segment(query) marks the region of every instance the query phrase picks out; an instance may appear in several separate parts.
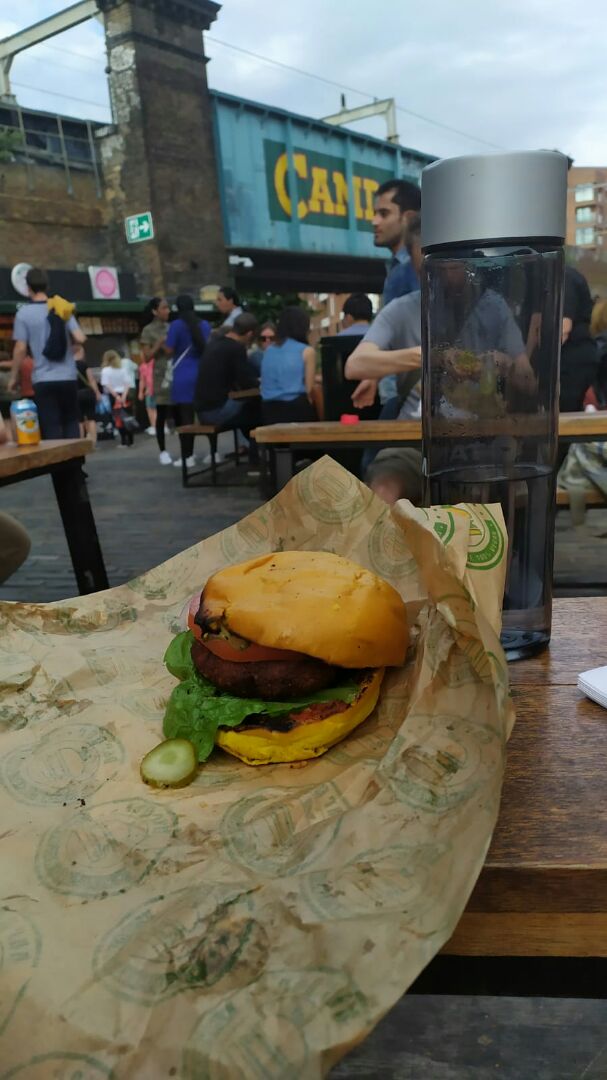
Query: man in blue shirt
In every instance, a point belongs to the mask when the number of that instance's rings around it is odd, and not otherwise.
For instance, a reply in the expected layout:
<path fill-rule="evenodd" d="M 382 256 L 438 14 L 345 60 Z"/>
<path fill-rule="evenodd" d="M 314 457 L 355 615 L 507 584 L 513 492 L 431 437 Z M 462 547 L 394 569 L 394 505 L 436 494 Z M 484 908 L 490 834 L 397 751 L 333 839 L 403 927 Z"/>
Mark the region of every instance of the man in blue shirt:
<path fill-rule="evenodd" d="M 406 295 L 419 289 L 419 281 L 407 250 L 407 230 L 409 222 L 419 214 L 421 206 L 421 193 L 418 185 L 403 179 L 388 180 L 378 188 L 375 194 L 373 225 L 375 246 L 389 248 L 393 255 L 387 266 L 387 274 L 384 285 L 383 300 L 384 305 L 397 298 Z M 381 380 L 379 388 L 380 398 L 383 404 L 396 394 L 396 379 L 392 375 Z"/>
<path fill-rule="evenodd" d="M 344 303 L 342 327 L 337 336 L 363 336 L 368 330 L 373 317 L 373 309 L 371 301 L 367 295 L 362 293 L 352 293 Z"/>

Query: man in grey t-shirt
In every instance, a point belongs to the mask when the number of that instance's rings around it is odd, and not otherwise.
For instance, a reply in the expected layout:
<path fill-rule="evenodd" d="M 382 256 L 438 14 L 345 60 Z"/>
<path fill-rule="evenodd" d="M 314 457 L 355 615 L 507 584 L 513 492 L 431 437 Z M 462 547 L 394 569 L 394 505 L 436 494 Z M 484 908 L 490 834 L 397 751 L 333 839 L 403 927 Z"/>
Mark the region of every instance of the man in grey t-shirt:
<path fill-rule="evenodd" d="M 362 341 L 348 358 L 345 368 L 346 378 L 363 380 L 354 392 L 352 400 L 356 407 L 360 408 L 373 403 L 377 387 L 377 381 L 388 375 L 396 375 L 421 369 L 421 293 L 417 290 L 389 302 L 378 314 Z M 409 221 L 407 247 L 414 270 L 419 275 L 423 259 L 421 247 L 421 217 L 417 215 Z"/>
<path fill-rule="evenodd" d="M 421 293 L 417 291 L 391 301 L 381 310 L 362 341 L 347 360 L 345 370 L 346 378 L 373 377 L 372 381 L 362 382 L 353 397 L 354 401 L 360 389 L 369 386 L 374 396 L 376 384 L 374 378 L 398 372 L 398 390 L 405 399 L 398 413 L 400 418 L 417 416 L 421 399 L 419 389 L 421 374 Z M 417 503 L 421 502 L 422 489 L 421 454 L 412 447 L 381 448 L 371 459 L 363 460 L 366 481 L 375 493 L 387 503 L 392 504 L 402 497 Z"/>
<path fill-rule="evenodd" d="M 63 318 L 65 330 L 65 353 L 57 359 L 51 359 L 45 354 L 50 336 L 48 285 L 45 272 L 31 267 L 26 277 L 31 302 L 20 308 L 15 317 L 13 334 L 14 342 L 12 375 L 9 388 L 17 386 L 20 367 L 29 349 L 33 359 L 32 381 L 42 437 L 46 439 L 79 438 L 80 432 L 77 393 L 77 372 L 72 350 L 72 343 L 84 345 L 86 338 L 73 315 Z M 68 306 L 59 298 L 53 298 L 59 308 Z"/>
<path fill-rule="evenodd" d="M 418 404 L 416 390 L 421 378 L 421 292 L 415 292 L 391 302 L 380 312 L 363 340 L 348 358 L 345 368 L 346 378 L 363 379 L 352 396 L 353 403 L 360 409 L 374 400 L 378 379 L 389 374 L 398 374 L 400 397 L 408 396 L 397 416 L 414 416 Z M 533 379 L 520 330 L 505 300 L 493 290 L 487 289 L 471 309 L 460 330 L 461 347 L 474 350 L 495 350 L 511 363 L 512 384 L 524 389 Z M 380 451 L 370 464 L 365 478 L 372 488 L 389 503 L 405 496 L 416 503 L 421 495 L 421 455 L 415 450 L 399 447 Z M 421 268 L 421 221 L 419 217 L 410 224 L 409 239 L 411 258 L 418 273 Z"/>

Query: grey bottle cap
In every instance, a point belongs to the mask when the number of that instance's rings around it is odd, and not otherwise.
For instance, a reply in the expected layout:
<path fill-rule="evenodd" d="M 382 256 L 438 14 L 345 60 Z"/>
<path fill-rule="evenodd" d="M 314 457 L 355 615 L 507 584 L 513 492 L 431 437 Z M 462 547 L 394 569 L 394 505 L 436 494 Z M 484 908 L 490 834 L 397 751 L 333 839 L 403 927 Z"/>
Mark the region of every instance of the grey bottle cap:
<path fill-rule="evenodd" d="M 453 243 L 484 242 L 493 240 L 555 238 L 563 241 L 566 234 L 567 156 L 551 150 L 464 156 L 440 160 L 425 167 L 421 179 L 422 205 L 422 248 L 428 248 Z"/>

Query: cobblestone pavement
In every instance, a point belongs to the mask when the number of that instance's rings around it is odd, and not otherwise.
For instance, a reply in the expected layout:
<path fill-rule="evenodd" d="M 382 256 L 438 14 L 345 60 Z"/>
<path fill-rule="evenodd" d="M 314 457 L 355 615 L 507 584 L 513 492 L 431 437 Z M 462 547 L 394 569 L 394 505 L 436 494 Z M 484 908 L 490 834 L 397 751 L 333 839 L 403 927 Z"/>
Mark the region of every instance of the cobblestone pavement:
<path fill-rule="evenodd" d="M 257 479 L 246 477 L 246 467 L 221 466 L 217 489 L 210 486 L 210 476 L 195 481 L 207 486 L 182 489 L 180 469 L 159 466 L 155 439 L 144 434 L 137 436 L 133 449 L 122 450 L 113 442 L 103 442 L 87 460 L 89 490 L 110 583 L 117 586 L 166 560 L 185 548 L 241 519 L 261 503 Z M 77 590 L 50 477 L 42 477 L 0 489 L 0 508 L 15 515 L 27 528 L 32 538 L 32 551 L 25 565 L 0 589 L 0 599 L 46 602 L 73 596 Z M 555 595 L 607 594 L 607 511 L 595 510 L 589 512 L 584 526 L 572 528 L 568 511 L 558 513 L 556 530 Z M 200 437 L 195 446 L 199 458 L 208 452 L 208 442 Z M 174 457 L 178 455 L 178 440 L 173 435 L 167 444 Z M 232 449 L 232 437 L 223 435 L 225 452 Z"/>
<path fill-rule="evenodd" d="M 132 449 L 121 450 L 113 441 L 99 443 L 96 451 L 87 458 L 88 487 L 110 585 L 116 586 L 163 562 L 186 548 L 234 523 L 257 507 L 261 501 L 258 480 L 246 477 L 246 466 L 220 466 L 217 489 L 207 486 L 182 489 L 180 469 L 159 466 L 155 439 L 143 434 L 138 436 Z M 18 518 L 28 530 L 32 539 L 32 550 L 26 563 L 0 589 L 0 599 L 39 602 L 53 601 L 76 595 L 77 588 L 50 476 L 44 476 L 0 489 L 0 508 Z M 208 452 L 207 439 L 196 440 L 196 453 L 200 458 Z M 178 456 L 178 440 L 174 436 L 167 439 L 167 447 L 174 457 Z M 210 475 L 196 479 L 196 483 L 210 484 Z M 225 450 L 233 449 L 232 437 L 227 436 Z"/>

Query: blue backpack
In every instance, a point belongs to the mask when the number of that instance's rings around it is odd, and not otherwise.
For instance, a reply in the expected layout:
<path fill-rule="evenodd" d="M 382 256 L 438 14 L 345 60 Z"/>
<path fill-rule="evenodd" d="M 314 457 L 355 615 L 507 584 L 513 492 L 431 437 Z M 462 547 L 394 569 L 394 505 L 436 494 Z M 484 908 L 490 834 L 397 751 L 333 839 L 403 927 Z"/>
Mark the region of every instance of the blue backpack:
<path fill-rule="evenodd" d="M 49 311 L 47 318 L 49 325 L 49 334 L 43 351 L 43 355 L 52 361 L 63 361 L 67 352 L 68 344 L 66 324 L 55 312 Z"/>

